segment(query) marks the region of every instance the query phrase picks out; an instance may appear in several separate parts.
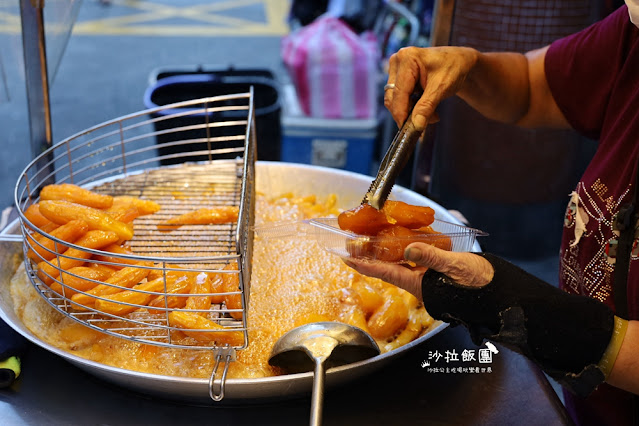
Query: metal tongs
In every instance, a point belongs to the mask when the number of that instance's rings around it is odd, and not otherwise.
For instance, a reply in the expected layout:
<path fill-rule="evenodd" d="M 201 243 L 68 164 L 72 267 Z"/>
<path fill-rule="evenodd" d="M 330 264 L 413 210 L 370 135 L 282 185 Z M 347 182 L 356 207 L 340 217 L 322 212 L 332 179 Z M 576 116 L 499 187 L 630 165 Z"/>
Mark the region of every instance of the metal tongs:
<path fill-rule="evenodd" d="M 408 117 L 400 129 L 395 136 L 384 157 L 381 162 L 378 172 L 363 200 L 361 204 L 369 204 L 378 210 L 382 208 L 390 193 L 397 177 L 401 171 L 406 165 L 415 148 L 417 142 L 422 132 L 415 129 L 411 117 L 413 108 L 411 107 L 409 111 Z"/>

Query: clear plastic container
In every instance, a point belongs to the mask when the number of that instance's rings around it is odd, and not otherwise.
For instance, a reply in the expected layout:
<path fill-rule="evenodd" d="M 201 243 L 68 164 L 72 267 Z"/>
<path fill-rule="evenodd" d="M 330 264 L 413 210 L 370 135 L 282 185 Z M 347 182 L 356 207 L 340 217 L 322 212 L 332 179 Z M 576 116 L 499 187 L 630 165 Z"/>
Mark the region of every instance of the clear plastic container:
<path fill-rule="evenodd" d="M 429 227 L 435 232 L 431 233 L 417 233 L 404 237 L 382 237 L 361 235 L 340 229 L 336 218 L 319 218 L 308 221 L 309 225 L 316 227 L 312 235 L 324 249 L 343 258 L 346 258 L 393 263 L 407 263 L 403 258 L 403 253 L 406 246 L 413 242 L 423 242 L 447 250 L 461 252 L 472 251 L 478 236 L 486 236 L 484 231 L 445 221 L 437 220 Z"/>

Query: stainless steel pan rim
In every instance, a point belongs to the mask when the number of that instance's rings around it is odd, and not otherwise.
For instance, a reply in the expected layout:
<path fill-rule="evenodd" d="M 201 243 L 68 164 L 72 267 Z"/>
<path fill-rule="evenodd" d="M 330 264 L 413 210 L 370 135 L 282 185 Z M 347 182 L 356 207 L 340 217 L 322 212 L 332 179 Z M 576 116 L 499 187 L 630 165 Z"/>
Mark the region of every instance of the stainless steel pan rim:
<path fill-rule="evenodd" d="M 209 380 L 149 374 L 110 366 L 76 356 L 39 339 L 23 325 L 3 298 L 0 302 L 0 317 L 15 330 L 33 343 L 48 351 L 57 355 L 81 369 L 95 376 L 117 385 L 125 386 L 134 391 L 191 403 L 208 404 L 216 404 L 208 397 Z M 225 399 L 220 403 L 254 402 L 258 403 L 266 400 L 298 397 L 310 392 L 313 376 L 312 372 L 251 379 L 227 379 L 225 383 Z M 370 359 L 327 370 L 327 387 L 335 386 L 369 374 L 381 368 L 398 355 L 419 345 L 445 329 L 449 324 L 441 323 L 421 337 L 402 347 Z"/>

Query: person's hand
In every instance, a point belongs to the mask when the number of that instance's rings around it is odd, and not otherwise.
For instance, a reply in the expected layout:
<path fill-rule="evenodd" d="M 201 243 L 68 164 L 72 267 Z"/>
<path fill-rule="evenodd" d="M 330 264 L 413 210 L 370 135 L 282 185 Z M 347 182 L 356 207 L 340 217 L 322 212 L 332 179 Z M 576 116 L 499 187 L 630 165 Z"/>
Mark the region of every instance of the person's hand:
<path fill-rule="evenodd" d="M 417 267 L 410 268 L 401 265 L 369 262 L 353 260 L 345 260 L 346 264 L 362 274 L 378 278 L 395 285 L 411 293 L 421 300 L 422 296 L 421 284 L 424 273 L 427 268 L 431 268 L 446 275 L 459 284 L 465 286 L 481 287 L 487 284 L 492 280 L 494 272 L 492 265 L 485 259 L 472 253 L 460 252 L 449 252 L 424 243 L 414 243 L 408 246 L 404 254 L 406 260 L 413 262 Z"/>
<path fill-rule="evenodd" d="M 406 47 L 391 56 L 389 63 L 389 75 L 387 83 L 392 86 L 384 92 L 384 104 L 400 127 L 408 116 L 410 97 L 415 90 L 423 89 L 423 93 L 414 108 L 412 115 L 412 121 L 417 130 L 423 130 L 427 123 L 432 123 L 438 121 L 435 109 L 442 100 L 455 94 L 461 89 L 467 77 L 477 60 L 478 52 L 474 49 L 462 47 L 442 47 L 426 48 Z"/>

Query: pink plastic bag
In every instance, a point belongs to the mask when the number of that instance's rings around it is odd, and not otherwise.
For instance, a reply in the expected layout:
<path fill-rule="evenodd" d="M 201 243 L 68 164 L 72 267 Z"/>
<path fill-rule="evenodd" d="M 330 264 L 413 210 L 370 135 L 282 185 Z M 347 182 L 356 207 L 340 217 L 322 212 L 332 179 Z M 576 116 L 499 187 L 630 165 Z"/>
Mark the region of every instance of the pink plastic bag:
<path fill-rule="evenodd" d="M 374 35 L 370 32 L 358 35 L 339 19 L 327 16 L 319 18 L 311 24 L 296 31 L 283 39 L 281 49 L 282 58 L 290 74 L 297 91 L 301 106 L 305 114 L 312 117 L 331 118 L 370 118 L 376 116 L 378 65 L 380 58 L 379 47 Z"/>

